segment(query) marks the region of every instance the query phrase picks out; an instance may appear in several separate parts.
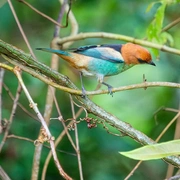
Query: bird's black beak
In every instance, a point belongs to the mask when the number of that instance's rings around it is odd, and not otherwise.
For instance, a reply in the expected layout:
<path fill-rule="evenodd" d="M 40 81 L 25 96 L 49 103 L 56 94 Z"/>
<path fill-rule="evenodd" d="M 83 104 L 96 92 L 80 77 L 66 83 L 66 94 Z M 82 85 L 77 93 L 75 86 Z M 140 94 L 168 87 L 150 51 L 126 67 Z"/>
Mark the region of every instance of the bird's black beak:
<path fill-rule="evenodd" d="M 152 61 L 151 60 L 148 64 L 155 66 L 156 66 L 154 62 Z"/>

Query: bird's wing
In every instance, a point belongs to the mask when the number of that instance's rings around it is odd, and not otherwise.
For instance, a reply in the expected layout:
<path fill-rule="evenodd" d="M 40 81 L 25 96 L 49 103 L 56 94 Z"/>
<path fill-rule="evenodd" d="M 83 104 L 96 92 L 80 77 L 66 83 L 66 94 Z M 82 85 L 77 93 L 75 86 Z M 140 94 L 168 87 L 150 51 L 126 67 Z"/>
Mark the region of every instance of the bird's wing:
<path fill-rule="evenodd" d="M 96 45 L 84 46 L 80 47 L 77 49 L 73 50 L 73 52 L 96 58 L 109 61 L 116 63 L 123 63 L 124 61 L 124 60 L 121 54 L 121 46 L 123 45 L 118 45 L 114 44 L 116 45 Z"/>

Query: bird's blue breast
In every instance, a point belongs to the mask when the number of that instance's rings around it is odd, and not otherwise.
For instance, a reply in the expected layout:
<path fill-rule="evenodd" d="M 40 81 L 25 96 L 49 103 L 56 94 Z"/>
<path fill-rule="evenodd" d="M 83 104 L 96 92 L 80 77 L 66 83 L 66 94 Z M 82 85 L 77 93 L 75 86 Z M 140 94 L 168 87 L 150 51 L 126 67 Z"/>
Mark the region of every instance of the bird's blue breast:
<path fill-rule="evenodd" d="M 108 76 L 115 75 L 123 71 L 124 67 L 124 63 L 114 63 L 110 61 L 107 61 L 95 58 L 92 58 L 91 61 L 89 61 L 87 68 L 88 71 L 94 74 L 101 74 L 105 76 Z"/>

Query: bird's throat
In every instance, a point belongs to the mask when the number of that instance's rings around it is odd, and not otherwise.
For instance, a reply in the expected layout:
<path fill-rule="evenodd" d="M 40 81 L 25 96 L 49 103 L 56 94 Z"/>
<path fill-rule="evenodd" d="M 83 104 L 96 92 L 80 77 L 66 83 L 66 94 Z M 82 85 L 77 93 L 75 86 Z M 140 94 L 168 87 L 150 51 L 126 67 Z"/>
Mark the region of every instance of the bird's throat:
<path fill-rule="evenodd" d="M 124 64 L 123 69 L 122 67 L 122 72 L 125 71 L 134 66 L 134 64 Z"/>

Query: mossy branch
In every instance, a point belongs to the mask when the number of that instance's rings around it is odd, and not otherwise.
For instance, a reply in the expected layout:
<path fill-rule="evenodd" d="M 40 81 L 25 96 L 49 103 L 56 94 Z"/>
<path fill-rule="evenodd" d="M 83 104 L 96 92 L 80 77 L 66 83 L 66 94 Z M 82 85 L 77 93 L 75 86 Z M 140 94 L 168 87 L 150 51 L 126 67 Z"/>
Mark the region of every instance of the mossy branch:
<path fill-rule="evenodd" d="M 12 64 L 16 66 L 18 66 L 24 71 L 32 75 L 50 85 L 54 86 L 55 84 L 57 85 L 61 85 L 63 91 L 64 90 L 70 92 L 68 93 L 78 92 L 78 90 L 76 86 L 65 76 L 55 71 L 43 64 L 33 59 L 33 57 L 28 54 L 24 53 L 23 51 L 18 49 L 15 47 L 0 40 L 0 52 L 4 58 Z M 154 144 L 155 142 L 151 139 L 141 132 L 135 129 L 129 124 L 124 122 L 113 115 L 107 112 L 87 98 L 82 98 L 81 96 L 75 95 L 74 96 L 78 101 L 82 103 L 85 108 L 91 113 L 98 117 L 103 119 L 109 124 L 114 127 L 118 130 L 124 135 L 126 135 L 130 137 L 143 145 L 150 144 Z M 173 156 L 163 159 L 167 162 L 177 167 L 180 167 L 180 158 Z M 71 89 L 71 91 L 67 90 Z"/>

